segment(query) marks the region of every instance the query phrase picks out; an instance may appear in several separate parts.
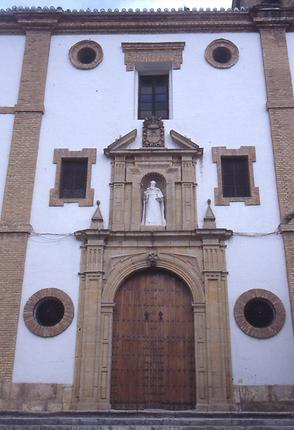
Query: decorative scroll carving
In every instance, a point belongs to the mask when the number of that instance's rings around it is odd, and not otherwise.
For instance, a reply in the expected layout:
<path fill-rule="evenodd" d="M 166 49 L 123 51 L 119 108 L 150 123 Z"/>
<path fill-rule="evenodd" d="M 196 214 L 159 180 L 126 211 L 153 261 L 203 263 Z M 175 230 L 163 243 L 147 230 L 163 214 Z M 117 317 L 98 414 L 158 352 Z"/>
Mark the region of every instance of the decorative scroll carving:
<path fill-rule="evenodd" d="M 148 257 L 147 257 L 150 264 L 150 266 L 152 266 L 153 267 L 157 265 L 158 255 L 156 250 L 153 250 L 149 252 Z"/>

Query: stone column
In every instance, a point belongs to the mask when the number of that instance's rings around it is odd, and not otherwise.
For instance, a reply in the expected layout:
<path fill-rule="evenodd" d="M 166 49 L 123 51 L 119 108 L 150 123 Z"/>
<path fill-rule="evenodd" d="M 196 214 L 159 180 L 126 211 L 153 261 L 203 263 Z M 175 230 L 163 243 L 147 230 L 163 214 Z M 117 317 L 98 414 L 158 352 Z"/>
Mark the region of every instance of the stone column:
<path fill-rule="evenodd" d="M 102 276 L 104 245 L 102 240 L 89 239 L 87 243 L 82 246 L 82 260 L 80 287 L 79 312 L 76 353 L 73 406 L 85 410 L 96 410 L 98 406 L 100 345 L 101 305 L 101 298 L 103 282 Z"/>
<path fill-rule="evenodd" d="M 110 409 L 111 405 L 110 400 L 111 375 L 112 353 L 112 335 L 113 313 L 114 303 L 103 303 L 101 310 L 100 338 L 101 346 L 99 368 L 99 382 L 98 405 L 99 409 Z"/>
<path fill-rule="evenodd" d="M 195 346 L 195 362 L 196 366 L 195 370 L 196 384 L 196 409 L 200 411 L 206 411 L 208 406 L 208 390 L 207 367 L 207 346 L 206 327 L 206 323 L 205 304 L 201 303 L 193 303 L 194 320 Z"/>
<path fill-rule="evenodd" d="M 203 240 L 204 283 L 206 304 L 207 349 L 208 373 L 208 397 L 209 409 L 214 410 L 224 410 L 232 408 L 232 381 L 231 358 L 228 312 L 226 272 L 224 246 L 216 239 L 210 239 L 208 238 Z"/>

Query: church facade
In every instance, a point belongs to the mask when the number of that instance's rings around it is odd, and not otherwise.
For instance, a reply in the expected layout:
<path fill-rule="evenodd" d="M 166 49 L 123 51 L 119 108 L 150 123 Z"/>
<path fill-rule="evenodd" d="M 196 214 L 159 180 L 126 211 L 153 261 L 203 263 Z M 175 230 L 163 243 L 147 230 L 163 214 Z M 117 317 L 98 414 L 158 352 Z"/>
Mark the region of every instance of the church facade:
<path fill-rule="evenodd" d="M 230 10 L 66 10 L 51 8 L 16 8 L 0 11 L 0 51 L 2 55 L 0 70 L 0 191 L 1 213 L 0 410 L 24 411 L 142 410 L 147 409 L 215 411 L 292 410 L 294 402 L 294 197 L 293 156 L 294 117 L 293 82 L 294 70 L 294 1 L 234 0 Z"/>

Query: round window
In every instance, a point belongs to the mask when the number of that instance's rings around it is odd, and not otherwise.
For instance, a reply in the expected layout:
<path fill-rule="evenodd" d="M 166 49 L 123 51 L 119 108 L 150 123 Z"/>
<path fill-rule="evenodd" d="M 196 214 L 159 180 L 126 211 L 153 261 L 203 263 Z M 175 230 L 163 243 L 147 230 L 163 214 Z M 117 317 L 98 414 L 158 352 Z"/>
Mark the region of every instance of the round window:
<path fill-rule="evenodd" d="M 269 291 L 261 289 L 252 289 L 242 294 L 235 303 L 234 312 L 235 319 L 240 329 L 245 333 L 250 336 L 258 338 L 268 338 L 277 334 L 281 329 L 285 320 L 285 312 L 283 304 L 278 297 Z"/>
<path fill-rule="evenodd" d="M 50 337 L 55 336 L 61 333 L 71 324 L 74 314 L 74 309 L 72 301 L 68 295 L 59 289 L 52 288 L 50 289 L 44 289 L 39 291 L 30 297 L 25 306 L 23 315 L 26 326 L 33 334 L 43 337 Z"/>
<path fill-rule="evenodd" d="M 260 328 L 268 327 L 273 323 L 275 316 L 275 312 L 274 308 L 271 303 L 266 300 L 262 298 L 256 298 L 249 300 L 246 304 L 244 308 L 244 315 L 248 323 L 255 327 Z"/>
<path fill-rule="evenodd" d="M 212 53 L 213 57 L 214 60 L 219 63 L 224 64 L 228 63 L 231 59 L 232 55 L 231 51 L 226 47 L 222 46 L 218 46 L 220 47 L 215 48 Z"/>
<path fill-rule="evenodd" d="M 239 51 L 236 45 L 230 41 L 225 39 L 217 39 L 209 44 L 206 49 L 205 54 L 206 59 L 209 64 L 216 68 L 229 68 L 233 66 L 238 61 L 239 55 Z"/>
<path fill-rule="evenodd" d="M 76 68 L 83 69 L 90 69 L 94 68 L 103 61 L 103 52 L 101 46 L 97 43 L 93 41 L 88 40 L 84 40 L 79 42 L 72 46 L 69 52 L 69 58 L 71 62 Z"/>
<path fill-rule="evenodd" d="M 95 61 L 96 55 L 96 53 L 94 49 L 90 47 L 84 47 L 79 50 L 77 54 L 77 57 L 80 63 L 85 64 L 89 64 Z"/>
<path fill-rule="evenodd" d="M 36 304 L 34 314 L 35 312 L 35 319 L 41 326 L 48 327 L 54 326 L 59 323 L 62 319 L 64 315 L 65 309 L 64 311 L 64 306 L 61 300 L 60 300 L 55 297 L 46 297 L 41 300 Z"/>

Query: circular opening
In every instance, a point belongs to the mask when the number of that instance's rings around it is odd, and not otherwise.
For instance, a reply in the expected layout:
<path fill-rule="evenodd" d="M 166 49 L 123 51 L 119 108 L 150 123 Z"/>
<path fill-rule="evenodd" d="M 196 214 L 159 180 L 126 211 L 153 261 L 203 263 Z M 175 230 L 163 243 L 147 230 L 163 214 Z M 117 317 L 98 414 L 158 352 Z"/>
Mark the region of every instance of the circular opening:
<path fill-rule="evenodd" d="M 275 311 L 271 303 L 264 299 L 260 298 L 255 298 L 248 301 L 244 308 L 244 315 L 248 323 L 257 328 L 264 328 L 269 326 L 272 324 L 275 317 Z"/>
<path fill-rule="evenodd" d="M 226 47 L 221 46 L 216 48 L 213 51 L 213 59 L 217 62 L 223 64 L 224 64 L 230 61 L 232 56 L 231 51 Z"/>
<path fill-rule="evenodd" d="M 65 311 L 63 303 L 58 299 L 54 297 L 46 297 L 38 302 L 35 307 L 35 318 L 41 326 L 49 327 L 54 326 L 59 323 L 62 319 L 64 315 Z"/>
<path fill-rule="evenodd" d="M 84 47 L 79 50 L 77 56 L 79 62 L 83 64 L 89 64 L 95 61 L 96 57 L 96 53 L 95 50 L 89 47 Z"/>

